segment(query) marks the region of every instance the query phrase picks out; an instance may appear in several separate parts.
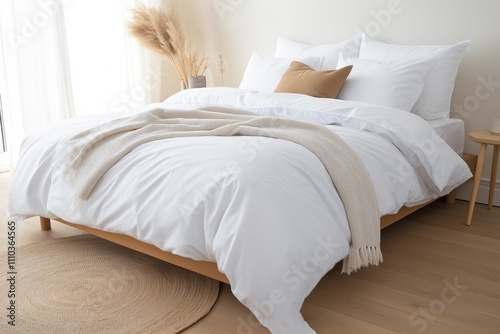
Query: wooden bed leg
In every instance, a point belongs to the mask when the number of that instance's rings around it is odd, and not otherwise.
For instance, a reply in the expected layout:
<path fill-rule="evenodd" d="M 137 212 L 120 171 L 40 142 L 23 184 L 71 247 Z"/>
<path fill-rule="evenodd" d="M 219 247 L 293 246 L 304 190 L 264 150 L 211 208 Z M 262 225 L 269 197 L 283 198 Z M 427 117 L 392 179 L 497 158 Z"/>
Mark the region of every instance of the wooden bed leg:
<path fill-rule="evenodd" d="M 455 203 L 456 195 L 456 190 L 452 190 L 447 196 L 446 194 L 446 203 L 449 204 L 453 204 Z"/>
<path fill-rule="evenodd" d="M 51 229 L 51 222 L 49 218 L 41 217 L 40 218 L 40 226 L 42 231 L 47 231 Z"/>

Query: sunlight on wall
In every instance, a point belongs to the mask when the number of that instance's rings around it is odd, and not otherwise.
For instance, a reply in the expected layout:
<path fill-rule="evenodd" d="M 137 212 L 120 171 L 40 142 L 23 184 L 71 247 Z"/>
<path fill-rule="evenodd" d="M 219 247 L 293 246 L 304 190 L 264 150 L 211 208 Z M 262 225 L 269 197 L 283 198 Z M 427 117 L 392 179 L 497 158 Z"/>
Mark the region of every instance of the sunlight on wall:
<path fill-rule="evenodd" d="M 128 80 L 126 70 L 127 66 L 126 51 L 127 46 L 124 36 L 125 25 L 123 7 L 120 0 L 89 0 L 85 1 L 71 1 L 65 8 L 66 31 L 68 42 L 71 75 L 76 114 L 94 114 L 103 112 L 112 111 L 113 100 L 123 92 L 127 90 Z"/>

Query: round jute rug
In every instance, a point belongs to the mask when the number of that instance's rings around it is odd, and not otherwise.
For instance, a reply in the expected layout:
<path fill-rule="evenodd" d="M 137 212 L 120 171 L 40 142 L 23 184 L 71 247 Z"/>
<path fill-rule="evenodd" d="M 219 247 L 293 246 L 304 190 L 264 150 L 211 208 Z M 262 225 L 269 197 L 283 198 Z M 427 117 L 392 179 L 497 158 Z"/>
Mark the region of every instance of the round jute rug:
<path fill-rule="evenodd" d="M 193 324 L 209 312 L 219 295 L 219 282 L 90 235 L 82 235 L 68 238 L 49 240 L 19 247 L 15 253 L 15 262 L 11 268 L 13 257 L 8 264 L 7 252 L 2 252 L 0 262 L 1 270 L 0 275 L 2 319 L 0 325 L 0 333 L 90 333 L 94 334 L 115 333 L 160 333 L 164 334 L 177 333 Z M 15 327 L 8 323 L 11 318 L 15 319 Z"/>

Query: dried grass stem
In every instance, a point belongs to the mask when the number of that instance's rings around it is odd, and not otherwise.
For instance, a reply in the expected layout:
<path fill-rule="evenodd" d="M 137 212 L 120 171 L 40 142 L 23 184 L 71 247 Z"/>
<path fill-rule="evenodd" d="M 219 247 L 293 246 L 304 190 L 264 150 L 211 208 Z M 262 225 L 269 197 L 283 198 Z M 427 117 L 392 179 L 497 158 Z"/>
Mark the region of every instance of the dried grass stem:
<path fill-rule="evenodd" d="M 204 53 L 201 57 L 196 50 L 188 45 L 182 32 L 180 22 L 174 9 L 170 6 L 166 13 L 156 8 L 147 7 L 143 4 L 137 4 L 135 8 L 131 9 L 131 20 L 127 22 L 128 32 L 146 47 L 155 52 L 166 56 L 175 68 L 181 80 L 187 85 L 189 76 L 195 76 L 202 75 L 208 67 L 208 59 Z"/>

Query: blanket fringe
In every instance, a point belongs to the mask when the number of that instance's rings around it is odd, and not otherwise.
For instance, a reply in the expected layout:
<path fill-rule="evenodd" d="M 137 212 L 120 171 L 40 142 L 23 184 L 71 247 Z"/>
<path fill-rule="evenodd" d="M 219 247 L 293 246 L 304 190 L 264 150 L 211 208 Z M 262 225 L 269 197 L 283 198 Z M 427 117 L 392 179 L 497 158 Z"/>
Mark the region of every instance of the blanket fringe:
<path fill-rule="evenodd" d="M 376 247 L 371 247 L 367 246 L 359 249 L 351 248 L 349 252 L 348 256 L 343 259 L 343 264 L 342 273 L 350 274 L 354 272 L 363 267 L 368 267 L 369 265 L 373 265 L 378 266 L 379 263 L 383 262 L 382 254 L 380 248 Z"/>

